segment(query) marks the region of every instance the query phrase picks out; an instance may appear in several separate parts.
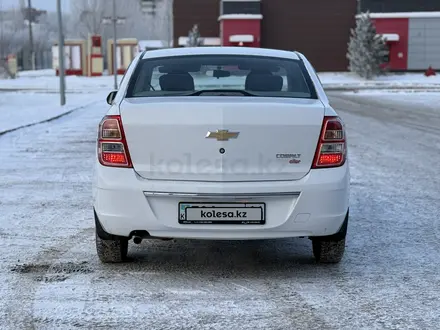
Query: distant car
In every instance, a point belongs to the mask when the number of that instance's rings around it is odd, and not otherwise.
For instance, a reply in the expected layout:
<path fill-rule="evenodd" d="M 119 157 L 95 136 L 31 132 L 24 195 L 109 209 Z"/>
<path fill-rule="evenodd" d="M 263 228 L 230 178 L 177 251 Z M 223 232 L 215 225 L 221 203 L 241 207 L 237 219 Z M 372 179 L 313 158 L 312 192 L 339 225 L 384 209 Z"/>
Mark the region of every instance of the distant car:
<path fill-rule="evenodd" d="M 306 237 L 311 239 L 315 258 L 318 262 L 337 263 L 343 258 L 349 215 L 349 171 L 344 123 L 331 106 L 315 71 L 306 58 L 298 52 L 239 47 L 196 47 L 148 51 L 138 55 L 132 62 L 121 83 L 119 91 L 110 93 L 107 100 L 111 107 L 99 126 L 94 184 L 94 202 L 97 254 L 102 262 L 121 262 L 126 259 L 129 239 L 138 244 L 144 239 L 165 239 L 250 240 Z"/>

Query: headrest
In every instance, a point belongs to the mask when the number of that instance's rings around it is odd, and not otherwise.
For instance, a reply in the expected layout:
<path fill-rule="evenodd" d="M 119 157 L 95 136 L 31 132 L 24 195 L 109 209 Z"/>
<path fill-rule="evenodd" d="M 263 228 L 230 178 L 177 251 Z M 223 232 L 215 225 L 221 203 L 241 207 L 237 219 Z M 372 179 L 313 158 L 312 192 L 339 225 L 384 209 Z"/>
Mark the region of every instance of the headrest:
<path fill-rule="evenodd" d="M 245 89 L 252 91 L 268 92 L 275 91 L 281 91 L 283 86 L 283 79 L 281 76 L 271 75 L 273 74 L 251 72 L 246 78 Z"/>
<path fill-rule="evenodd" d="M 163 91 L 193 91 L 195 87 L 193 78 L 190 74 L 185 72 L 186 73 L 170 73 L 163 75 L 159 78 L 159 83 Z"/>

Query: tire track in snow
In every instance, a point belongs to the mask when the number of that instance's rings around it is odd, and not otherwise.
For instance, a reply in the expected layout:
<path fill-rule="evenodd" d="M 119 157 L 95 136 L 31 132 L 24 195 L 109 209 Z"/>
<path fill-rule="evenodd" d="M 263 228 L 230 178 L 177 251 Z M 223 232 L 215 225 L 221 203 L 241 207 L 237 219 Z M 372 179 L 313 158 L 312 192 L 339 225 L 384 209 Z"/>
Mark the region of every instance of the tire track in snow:
<path fill-rule="evenodd" d="M 17 252 L 8 254 L 15 257 L 20 256 L 24 264 L 17 260 L 1 260 L 6 266 L 2 272 L 8 280 L 4 289 L 5 294 L 2 299 L 5 318 L 0 319 L 0 329 L 33 329 L 36 325 L 35 309 L 36 293 L 43 287 L 53 282 L 63 281 L 68 277 L 76 277 L 77 272 L 89 272 L 94 270 L 82 263 L 75 263 L 74 259 L 61 263 L 60 258 L 83 241 L 90 242 L 93 237 L 93 222 L 90 202 L 91 196 L 89 185 L 93 161 L 95 129 L 106 110 L 104 106 L 93 107 L 93 111 L 87 110 L 100 101 L 95 101 L 67 113 L 34 125 L 42 124 L 33 130 L 23 127 L 0 140 L 0 144 L 10 156 L 0 166 L 0 175 L 4 174 L 4 181 L 1 185 L 8 187 L 8 192 L 4 192 L 4 212 L 0 218 L 8 239 L 18 247 Z M 91 155 L 79 163 L 71 157 L 72 153 Z M 74 113 L 80 113 L 65 120 L 56 120 Z M 72 143 L 85 140 L 92 142 L 89 145 Z M 89 207 L 91 212 L 84 213 Z M 27 174 L 24 179 L 22 172 Z M 0 247 L 4 249 L 6 245 Z"/>
<path fill-rule="evenodd" d="M 44 285 L 44 281 L 39 280 L 45 277 L 49 274 L 49 270 L 58 262 L 62 255 L 66 253 L 77 244 L 79 238 L 91 237 L 92 229 L 88 228 L 56 242 L 50 247 L 46 248 L 28 261 L 23 265 L 17 265 L 7 270 L 14 273 L 14 283 L 10 284 L 9 292 L 11 293 L 9 297 L 3 298 L 4 303 L 7 307 L 6 314 L 8 316 L 7 323 L 10 329 L 34 329 L 35 324 L 34 309 L 35 295 L 41 285 Z M 20 266 L 30 268 L 30 272 L 14 272 L 14 269 L 20 269 Z"/>
<path fill-rule="evenodd" d="M 292 284 L 295 282 L 295 265 L 277 264 L 273 258 L 274 248 L 273 243 L 259 243 L 265 254 L 249 260 L 254 245 L 242 241 L 238 243 L 198 242 L 179 240 L 173 243 L 164 242 L 145 242 L 140 247 L 131 245 L 129 255 L 135 258 L 133 262 L 117 265 L 109 265 L 95 264 L 95 271 L 65 282 L 51 283 L 41 288 L 37 298 L 46 304 L 36 315 L 37 325 L 56 327 L 99 328 L 130 328 L 134 318 L 140 324 L 148 324 L 150 329 L 276 329 L 286 328 L 334 329 L 325 322 L 319 312 L 295 291 L 297 286 L 293 285 L 287 289 L 277 284 L 277 276 L 282 276 L 278 279 L 284 283 L 287 273 L 293 272 Z M 63 260 L 76 259 L 96 259 L 93 250 L 84 242 L 63 256 Z M 287 240 L 280 244 L 281 253 L 279 257 L 282 261 L 290 251 L 291 242 Z M 57 313 L 52 312 L 51 306 L 57 306 Z M 51 297 L 51 292 L 57 292 L 57 297 Z M 218 247 L 224 247 L 223 254 Z M 306 263 L 313 263 L 310 258 Z"/>

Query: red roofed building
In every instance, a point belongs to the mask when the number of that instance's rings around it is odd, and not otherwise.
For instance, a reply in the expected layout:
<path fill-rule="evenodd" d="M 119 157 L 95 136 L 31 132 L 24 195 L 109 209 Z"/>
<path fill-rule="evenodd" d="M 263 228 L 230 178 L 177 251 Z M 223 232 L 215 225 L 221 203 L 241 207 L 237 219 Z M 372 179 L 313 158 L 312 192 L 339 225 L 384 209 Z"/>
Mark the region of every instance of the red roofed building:
<path fill-rule="evenodd" d="M 189 30 L 197 23 L 205 47 L 214 45 L 260 47 L 287 50 L 296 50 L 306 55 L 318 71 L 347 71 L 348 63 L 346 58 L 347 46 L 350 34 L 350 28 L 355 27 L 356 1 L 352 0 L 316 0 L 312 1 L 294 0 L 174 0 L 173 10 L 174 22 L 174 46 L 181 47 L 186 45 Z"/>

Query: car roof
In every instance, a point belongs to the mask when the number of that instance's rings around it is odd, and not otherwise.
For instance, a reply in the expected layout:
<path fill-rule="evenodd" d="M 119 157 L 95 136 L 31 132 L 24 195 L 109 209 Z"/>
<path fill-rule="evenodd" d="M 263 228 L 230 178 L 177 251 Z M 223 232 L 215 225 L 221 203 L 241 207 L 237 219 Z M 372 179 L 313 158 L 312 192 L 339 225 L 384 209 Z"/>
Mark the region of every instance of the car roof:
<path fill-rule="evenodd" d="M 272 49 L 251 47 L 230 47 L 223 46 L 219 47 L 188 47 L 172 48 L 156 50 L 146 51 L 141 59 L 166 57 L 179 56 L 202 55 L 247 55 L 269 57 L 275 57 L 299 60 L 300 59 L 296 52 L 290 51 Z"/>

